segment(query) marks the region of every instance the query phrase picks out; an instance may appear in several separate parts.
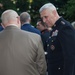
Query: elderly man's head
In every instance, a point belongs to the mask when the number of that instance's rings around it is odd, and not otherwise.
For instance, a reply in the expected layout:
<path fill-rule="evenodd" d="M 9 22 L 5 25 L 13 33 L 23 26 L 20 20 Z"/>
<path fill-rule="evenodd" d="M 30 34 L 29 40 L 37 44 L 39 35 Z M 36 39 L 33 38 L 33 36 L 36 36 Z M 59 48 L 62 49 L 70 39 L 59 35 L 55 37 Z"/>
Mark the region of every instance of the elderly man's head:
<path fill-rule="evenodd" d="M 14 25 L 20 26 L 20 20 L 19 16 L 16 11 L 10 9 L 5 11 L 4 11 L 1 16 L 2 24 L 4 27 L 5 27 L 11 24 L 16 24 Z"/>
<path fill-rule="evenodd" d="M 44 5 L 40 8 L 40 10 L 39 11 L 41 19 L 42 19 L 44 23 L 48 25 L 48 27 L 52 27 L 59 18 L 59 16 L 57 12 L 56 8 L 52 3 L 48 3 Z"/>
<path fill-rule="evenodd" d="M 30 23 L 31 19 L 30 14 L 27 12 L 23 12 L 20 14 L 20 18 L 21 24 L 28 23 Z"/>

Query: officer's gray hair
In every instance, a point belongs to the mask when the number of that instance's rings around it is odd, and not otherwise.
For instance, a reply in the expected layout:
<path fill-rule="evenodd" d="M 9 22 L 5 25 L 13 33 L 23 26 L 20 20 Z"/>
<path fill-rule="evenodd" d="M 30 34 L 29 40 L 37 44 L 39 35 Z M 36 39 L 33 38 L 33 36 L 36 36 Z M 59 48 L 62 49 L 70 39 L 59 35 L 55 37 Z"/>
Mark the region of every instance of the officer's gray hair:
<path fill-rule="evenodd" d="M 74 27 L 75 30 L 75 21 L 70 24 Z"/>
<path fill-rule="evenodd" d="M 51 3 L 47 3 L 45 4 L 39 9 L 39 13 L 40 13 L 44 10 L 46 9 L 50 9 L 51 11 L 56 10 L 56 7 Z"/>
<path fill-rule="evenodd" d="M 26 21 L 31 19 L 31 18 L 29 13 L 25 12 L 24 12 L 20 14 L 20 21 L 23 22 L 28 22 Z"/>

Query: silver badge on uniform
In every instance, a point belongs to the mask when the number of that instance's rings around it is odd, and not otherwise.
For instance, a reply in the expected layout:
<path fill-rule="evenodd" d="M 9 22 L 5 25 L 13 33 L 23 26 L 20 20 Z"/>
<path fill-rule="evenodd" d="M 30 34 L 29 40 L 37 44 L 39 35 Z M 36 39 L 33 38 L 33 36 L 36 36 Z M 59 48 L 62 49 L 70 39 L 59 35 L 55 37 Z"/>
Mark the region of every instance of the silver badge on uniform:
<path fill-rule="evenodd" d="M 60 22 L 64 25 L 65 25 L 65 22 L 63 21 Z"/>
<path fill-rule="evenodd" d="M 52 37 L 55 36 L 59 35 L 58 34 L 58 30 L 56 30 L 52 33 Z"/>
<path fill-rule="evenodd" d="M 50 47 L 52 51 L 56 48 L 54 47 L 56 46 L 52 45 Z"/>

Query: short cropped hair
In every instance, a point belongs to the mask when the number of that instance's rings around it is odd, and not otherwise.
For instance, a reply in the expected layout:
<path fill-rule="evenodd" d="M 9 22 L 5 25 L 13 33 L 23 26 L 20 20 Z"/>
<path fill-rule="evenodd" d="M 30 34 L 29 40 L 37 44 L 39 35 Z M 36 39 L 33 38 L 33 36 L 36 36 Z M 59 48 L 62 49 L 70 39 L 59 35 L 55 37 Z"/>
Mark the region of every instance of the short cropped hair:
<path fill-rule="evenodd" d="M 44 10 L 46 9 L 50 9 L 51 11 L 56 10 L 56 7 L 51 3 L 47 3 L 45 4 L 39 9 L 39 13 L 40 13 Z"/>
<path fill-rule="evenodd" d="M 26 21 L 31 19 L 30 14 L 26 12 L 24 12 L 20 14 L 20 21 L 22 22 L 26 22 Z"/>
<path fill-rule="evenodd" d="M 2 13 L 1 17 L 2 23 L 5 23 L 9 21 L 10 20 L 15 20 L 18 16 L 17 12 L 11 9 L 7 10 L 6 11 Z"/>
<path fill-rule="evenodd" d="M 74 27 L 75 30 L 75 21 L 70 24 Z"/>

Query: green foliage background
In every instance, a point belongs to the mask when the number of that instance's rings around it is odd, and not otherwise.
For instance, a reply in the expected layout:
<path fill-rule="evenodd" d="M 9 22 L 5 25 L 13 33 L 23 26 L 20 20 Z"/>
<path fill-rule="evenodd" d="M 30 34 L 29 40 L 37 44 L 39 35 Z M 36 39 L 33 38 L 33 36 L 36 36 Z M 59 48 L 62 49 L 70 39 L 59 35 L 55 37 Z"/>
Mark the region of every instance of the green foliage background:
<path fill-rule="evenodd" d="M 0 0 L 0 4 L 4 5 L 1 7 L 0 5 L 0 14 L 1 16 L 2 12 L 8 9 L 12 9 L 16 11 L 20 14 L 22 12 L 26 11 L 30 13 L 32 20 L 31 24 L 32 23 L 35 27 L 38 17 L 39 19 L 39 11 L 40 7 L 46 3 L 50 2 L 54 4 L 57 8 L 58 12 L 59 12 L 60 16 L 62 16 L 66 19 L 71 22 L 75 20 L 75 16 L 74 18 L 75 14 L 74 15 L 75 11 L 75 7 L 74 9 L 75 5 L 75 0 Z"/>

